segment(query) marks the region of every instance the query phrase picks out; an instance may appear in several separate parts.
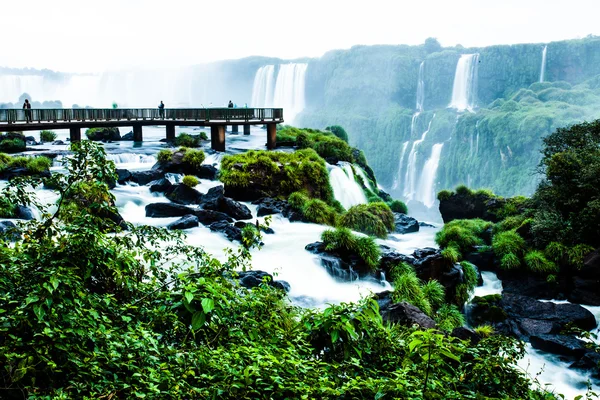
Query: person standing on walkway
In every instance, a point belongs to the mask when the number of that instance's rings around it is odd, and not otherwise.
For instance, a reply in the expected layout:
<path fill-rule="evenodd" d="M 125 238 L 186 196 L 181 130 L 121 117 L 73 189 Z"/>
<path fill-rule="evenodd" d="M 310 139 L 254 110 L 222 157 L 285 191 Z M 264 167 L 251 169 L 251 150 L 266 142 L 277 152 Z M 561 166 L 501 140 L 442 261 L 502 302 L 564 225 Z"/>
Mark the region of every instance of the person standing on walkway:
<path fill-rule="evenodd" d="M 233 108 L 234 106 L 232 101 L 230 100 L 228 104 L 228 108 Z"/>
<path fill-rule="evenodd" d="M 31 109 L 31 103 L 27 100 L 29 99 L 25 99 L 25 101 L 23 105 L 23 108 L 25 111 L 26 122 L 28 123 L 32 122 Z"/>
<path fill-rule="evenodd" d="M 159 111 L 159 115 L 162 120 L 163 118 L 164 120 L 165 116 L 164 110 L 165 106 L 162 100 L 161 101 L 158 107 Z"/>

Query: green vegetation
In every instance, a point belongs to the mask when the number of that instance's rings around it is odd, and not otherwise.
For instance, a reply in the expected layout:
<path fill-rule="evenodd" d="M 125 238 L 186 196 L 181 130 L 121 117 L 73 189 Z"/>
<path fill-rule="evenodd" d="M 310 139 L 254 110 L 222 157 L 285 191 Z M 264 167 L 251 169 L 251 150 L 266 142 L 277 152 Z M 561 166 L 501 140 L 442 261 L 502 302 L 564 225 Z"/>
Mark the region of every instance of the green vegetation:
<path fill-rule="evenodd" d="M 394 212 L 406 214 L 408 213 L 408 209 L 405 203 L 399 200 L 393 200 L 389 205 L 391 210 Z"/>
<path fill-rule="evenodd" d="M 55 132 L 50 130 L 43 130 L 41 131 L 40 132 L 40 140 L 43 142 L 51 142 L 55 140 L 57 136 Z"/>
<path fill-rule="evenodd" d="M 546 259 L 541 251 L 534 250 L 527 253 L 524 258 L 525 263 L 528 269 L 533 272 L 541 273 L 546 275 L 558 272 L 558 266 L 554 263 Z"/>
<path fill-rule="evenodd" d="M 26 147 L 24 137 L 22 138 L 16 137 L 3 139 L 0 136 L 0 152 L 11 153 L 15 153 L 25 151 Z"/>
<path fill-rule="evenodd" d="M 12 157 L 5 155 L 7 154 L 0 153 L 0 172 L 4 171 L 9 168 L 25 168 L 30 175 L 35 175 L 43 172 L 48 171 L 52 164 L 52 162 L 49 158 L 41 156 L 37 157 L 26 156 Z"/>
<path fill-rule="evenodd" d="M 319 199 L 309 199 L 302 205 L 301 210 L 302 214 L 308 221 L 319 224 L 334 226 L 336 226 L 337 215 L 335 210 L 325 202 Z"/>
<path fill-rule="evenodd" d="M 200 136 L 193 136 L 189 134 L 184 133 L 180 133 L 179 136 L 177 136 L 175 140 L 175 145 L 180 146 L 192 148 L 201 146 L 201 140 Z"/>
<path fill-rule="evenodd" d="M 199 184 L 199 180 L 195 176 L 189 175 L 185 175 L 182 181 L 182 183 L 185 185 L 191 188 L 195 187 L 196 186 Z"/>
<path fill-rule="evenodd" d="M 195 168 L 200 168 L 205 159 L 205 154 L 202 150 L 188 149 L 184 147 L 178 151 L 184 151 L 184 155 L 182 161 L 189 164 Z"/>
<path fill-rule="evenodd" d="M 451 332 L 455 327 L 460 327 L 465 325 L 465 318 L 456 305 L 452 304 L 445 304 L 440 307 L 435 316 L 435 319 L 438 325 L 438 328 L 444 331 Z"/>
<path fill-rule="evenodd" d="M 393 214 L 389 207 L 384 202 L 375 202 L 377 203 L 361 204 L 351 207 L 346 213 L 342 215 L 339 221 L 339 226 L 382 238 L 386 237 L 388 232 L 393 231 L 395 226 Z"/>
<path fill-rule="evenodd" d="M 327 230 L 323 232 L 321 239 L 325 245 L 327 250 L 332 251 L 338 251 L 344 254 L 354 254 L 358 256 L 369 269 L 374 270 L 377 268 L 380 256 L 380 251 L 378 246 L 371 237 L 359 236 L 351 233 L 349 229 L 339 228 L 334 230 Z"/>
<path fill-rule="evenodd" d="M 481 337 L 483 338 L 487 338 L 493 335 L 494 333 L 494 328 L 490 325 L 485 324 L 479 326 L 475 328 L 475 332 Z"/>
<path fill-rule="evenodd" d="M 344 128 L 338 125 L 332 125 L 334 126 L 329 126 L 325 128 L 326 131 L 330 131 L 331 132 L 337 137 L 347 143 L 349 142 L 349 138 L 347 133 Z"/>
<path fill-rule="evenodd" d="M 163 149 L 159 151 L 157 155 L 157 159 L 159 163 L 166 163 L 171 161 L 173 152 L 171 150 L 165 149 Z"/>
<path fill-rule="evenodd" d="M 526 243 L 520 235 L 514 231 L 505 231 L 494 235 L 492 242 L 492 247 L 495 254 L 500 258 L 508 254 L 512 254 L 520 257 L 525 253 Z"/>
<path fill-rule="evenodd" d="M 459 254 L 464 254 L 472 251 L 474 246 L 484 245 L 485 243 L 482 237 L 485 231 L 491 228 L 493 224 L 487 221 L 479 219 L 471 220 L 455 220 L 448 223 L 436 234 L 436 243 L 443 248 L 455 248 Z"/>

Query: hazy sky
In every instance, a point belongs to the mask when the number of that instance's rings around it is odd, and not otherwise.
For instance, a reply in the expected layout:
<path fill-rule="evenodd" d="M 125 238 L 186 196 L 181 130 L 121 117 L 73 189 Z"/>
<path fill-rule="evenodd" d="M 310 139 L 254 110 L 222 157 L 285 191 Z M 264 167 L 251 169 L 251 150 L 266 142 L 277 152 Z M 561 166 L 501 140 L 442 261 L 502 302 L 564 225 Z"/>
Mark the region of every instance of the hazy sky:
<path fill-rule="evenodd" d="M 530 42 L 544 42 L 600 34 L 600 0 L 362 0 L 219 0 L 2 0 L 2 21 L 0 25 L 3 39 L 0 52 L 0 66 L 44 68 L 73 72 L 87 72 L 134 67 L 173 67 L 224 59 L 261 55 L 285 58 L 316 57 L 332 49 L 348 48 L 357 44 L 420 44 L 428 37 L 437 37 L 444 47 L 460 43 L 465 47 Z"/>

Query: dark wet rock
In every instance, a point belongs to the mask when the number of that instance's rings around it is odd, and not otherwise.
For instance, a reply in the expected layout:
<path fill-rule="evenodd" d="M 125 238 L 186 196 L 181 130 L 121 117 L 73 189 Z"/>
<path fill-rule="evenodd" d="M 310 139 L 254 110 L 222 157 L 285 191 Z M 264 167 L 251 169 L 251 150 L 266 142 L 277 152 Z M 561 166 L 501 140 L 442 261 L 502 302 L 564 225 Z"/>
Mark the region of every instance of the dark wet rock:
<path fill-rule="evenodd" d="M 34 142 L 32 143 L 36 144 L 36 140 L 35 137 L 31 136 L 26 136 L 25 139 L 26 142 Z"/>
<path fill-rule="evenodd" d="M 117 182 L 120 184 L 124 184 L 124 183 L 132 178 L 132 175 L 130 171 L 126 169 L 116 169 L 117 177 Z"/>
<path fill-rule="evenodd" d="M 21 239 L 21 235 L 20 231 L 16 225 L 11 221 L 0 221 L 0 236 L 5 236 L 8 240 L 13 241 Z"/>
<path fill-rule="evenodd" d="M 131 131 L 126 134 L 122 136 L 120 140 L 125 141 L 132 141 L 134 140 L 134 136 L 133 131 Z"/>
<path fill-rule="evenodd" d="M 172 189 L 173 185 L 169 180 L 165 178 L 161 178 L 161 179 L 156 180 L 149 183 L 150 188 L 150 192 L 155 192 L 164 193 L 169 191 Z"/>
<path fill-rule="evenodd" d="M 187 205 L 194 204 L 199 204 L 202 198 L 202 194 L 196 190 L 186 185 L 180 183 L 172 186 L 166 193 L 166 197 L 170 200 L 176 203 L 181 204 Z"/>
<path fill-rule="evenodd" d="M 547 280 L 543 277 L 533 275 L 519 271 L 512 271 L 498 270 L 498 277 L 503 281 L 503 290 L 505 293 L 509 293 L 541 299 L 555 299 L 560 297 L 561 287 L 555 284 L 548 284 Z"/>
<path fill-rule="evenodd" d="M 588 351 L 577 361 L 570 366 L 570 368 L 582 369 L 594 371 L 595 378 L 600 376 L 600 353 L 593 351 Z"/>
<path fill-rule="evenodd" d="M 456 219 L 472 219 L 479 218 L 493 222 L 497 222 L 501 219 L 496 214 L 504 205 L 506 200 L 498 198 L 491 198 L 485 194 L 462 194 L 454 193 L 447 198 L 440 201 L 439 209 L 445 224 Z"/>
<path fill-rule="evenodd" d="M 16 207 L 15 218 L 19 219 L 28 220 L 33 220 L 35 217 L 32 211 L 29 207 L 19 205 Z"/>
<path fill-rule="evenodd" d="M 171 203 L 152 203 L 145 206 L 145 208 L 147 217 L 159 218 L 180 217 L 191 214 L 195 214 L 193 209 L 189 207 L 183 205 Z"/>
<path fill-rule="evenodd" d="M 9 180 L 15 177 L 29 176 L 50 177 L 51 175 L 50 171 L 42 171 L 41 173 L 33 172 L 23 167 L 8 167 L 0 172 L 0 179 L 5 180 Z"/>
<path fill-rule="evenodd" d="M 218 221 L 218 222 L 211 223 L 209 227 L 211 231 L 218 232 L 223 234 L 231 241 L 237 241 L 241 242 L 242 238 L 241 229 L 225 221 Z"/>
<path fill-rule="evenodd" d="M 216 180 L 218 176 L 219 171 L 215 166 L 211 165 L 206 165 L 204 164 L 194 170 L 194 174 L 198 177 L 202 179 L 212 180 Z"/>
<path fill-rule="evenodd" d="M 290 286 L 288 282 L 279 280 L 274 280 L 272 275 L 267 273 L 263 271 L 245 271 L 238 273 L 238 277 L 240 281 L 240 285 L 246 288 L 252 288 L 257 287 L 261 284 L 266 282 L 270 286 L 288 292 L 290 291 Z"/>
<path fill-rule="evenodd" d="M 383 320 L 388 322 L 402 324 L 400 325 L 409 326 L 417 325 L 423 329 L 431 329 L 436 327 L 436 322 L 424 313 L 418 308 L 406 302 L 402 302 L 398 303 L 392 303 L 382 309 L 380 305 L 380 312 Z"/>
<path fill-rule="evenodd" d="M 224 196 L 224 186 L 216 186 L 209 189 L 207 193 L 202 197 L 202 206 L 206 209 L 211 209 L 215 210 L 218 209 L 218 205 L 220 201 Z"/>
<path fill-rule="evenodd" d="M 388 203 L 393 201 L 393 199 L 390 194 L 382 190 L 379 190 L 378 195 L 383 201 Z"/>
<path fill-rule="evenodd" d="M 198 218 L 199 222 L 203 224 L 208 226 L 214 222 L 223 221 L 230 223 L 234 220 L 226 214 L 218 211 L 198 209 L 194 211 L 194 215 Z"/>
<path fill-rule="evenodd" d="M 437 227 L 435 225 L 424 222 L 421 222 L 420 220 L 419 225 L 421 227 L 429 227 L 433 228 Z"/>
<path fill-rule="evenodd" d="M 476 345 L 482 338 L 473 330 L 467 327 L 460 327 L 454 328 L 450 334 L 453 338 L 454 337 L 458 338 L 462 340 L 468 340 L 471 344 Z"/>
<path fill-rule="evenodd" d="M 215 180 L 217 179 L 219 171 L 214 165 L 203 164 L 199 166 L 194 165 L 184 161 L 184 152 L 176 151 L 172 155 L 171 160 L 167 162 L 158 162 L 151 168 L 155 170 L 161 170 L 167 173 L 173 173 L 187 175 L 193 175 L 202 179 Z"/>
<path fill-rule="evenodd" d="M 314 254 L 318 255 L 321 261 L 321 265 L 335 278 L 346 281 L 353 281 L 359 278 L 370 274 L 371 270 L 357 254 L 348 252 L 340 253 L 333 251 L 326 250 L 324 242 L 315 242 L 304 246 L 306 250 Z"/>
<path fill-rule="evenodd" d="M 119 129 L 115 127 L 104 127 L 102 128 L 94 128 L 96 129 L 86 131 L 86 135 L 89 140 L 98 141 L 117 141 L 121 140 Z"/>
<path fill-rule="evenodd" d="M 162 170 L 147 170 L 145 171 L 135 171 L 131 173 L 131 180 L 141 185 L 145 185 L 153 181 L 163 178 L 165 174 Z"/>
<path fill-rule="evenodd" d="M 465 256 L 465 260 L 477 266 L 480 271 L 497 271 L 497 265 L 495 255 L 492 250 L 484 250 L 482 251 L 477 251 L 469 253 Z"/>
<path fill-rule="evenodd" d="M 51 141 L 51 145 L 65 145 L 65 142 L 61 140 L 56 140 L 52 142 Z"/>
<path fill-rule="evenodd" d="M 405 214 L 401 213 L 394 213 L 395 231 L 397 233 L 403 234 L 415 232 L 418 232 L 420 227 L 417 220 Z"/>
<path fill-rule="evenodd" d="M 191 228 L 199 226 L 199 221 L 197 216 L 193 215 L 185 215 L 180 219 L 168 225 L 167 228 L 171 230 L 182 230 Z"/>
<path fill-rule="evenodd" d="M 570 293 L 568 295 L 568 299 L 570 302 L 590 305 L 596 306 L 600 306 L 600 291 L 597 289 L 600 288 L 600 280 L 596 279 L 585 279 L 575 275 L 572 280 L 572 285 Z"/>
<path fill-rule="evenodd" d="M 534 335 L 530 337 L 530 342 L 533 348 L 541 350 L 549 353 L 562 355 L 574 358 L 581 358 L 588 350 L 585 342 L 572 336 L 553 334 L 554 335 L 545 334 L 541 335 Z"/>
<path fill-rule="evenodd" d="M 286 201 L 270 198 L 262 198 L 252 202 L 252 204 L 258 205 L 257 210 L 257 216 L 261 217 L 262 216 L 277 214 L 283 213 L 288 206 Z"/>
<path fill-rule="evenodd" d="M 251 219 L 252 215 L 248 207 L 230 198 L 224 196 L 224 190 L 223 186 L 218 186 L 210 189 L 202 198 L 201 207 L 205 209 L 223 212 L 238 220 L 244 220 Z"/>

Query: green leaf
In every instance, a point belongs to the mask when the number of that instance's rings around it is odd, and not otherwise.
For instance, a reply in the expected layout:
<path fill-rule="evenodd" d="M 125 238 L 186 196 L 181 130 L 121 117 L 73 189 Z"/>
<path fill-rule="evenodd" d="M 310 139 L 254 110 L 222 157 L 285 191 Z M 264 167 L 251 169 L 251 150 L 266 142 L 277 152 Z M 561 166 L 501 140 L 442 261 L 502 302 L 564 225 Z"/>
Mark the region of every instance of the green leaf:
<path fill-rule="evenodd" d="M 188 304 L 192 301 L 194 297 L 192 293 L 190 292 L 185 292 L 184 296 Z"/>
<path fill-rule="evenodd" d="M 339 336 L 339 331 L 337 330 L 333 330 L 331 333 L 331 337 L 332 343 L 334 343 L 338 340 Z"/>
<path fill-rule="evenodd" d="M 35 313 L 39 320 L 42 320 L 45 315 L 45 311 L 42 305 L 38 304 L 33 306 L 34 313 Z"/>
<path fill-rule="evenodd" d="M 202 305 L 202 307 L 205 313 L 210 313 L 214 308 L 214 303 L 213 299 L 207 298 L 203 298 L 201 303 Z"/>
<path fill-rule="evenodd" d="M 192 319 L 192 330 L 196 330 L 200 328 L 204 325 L 206 318 L 206 314 L 202 311 L 198 311 L 193 314 Z"/>

